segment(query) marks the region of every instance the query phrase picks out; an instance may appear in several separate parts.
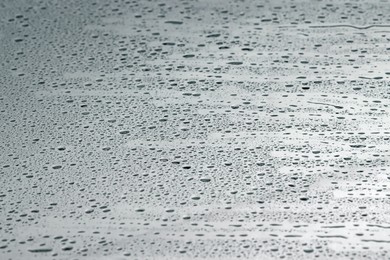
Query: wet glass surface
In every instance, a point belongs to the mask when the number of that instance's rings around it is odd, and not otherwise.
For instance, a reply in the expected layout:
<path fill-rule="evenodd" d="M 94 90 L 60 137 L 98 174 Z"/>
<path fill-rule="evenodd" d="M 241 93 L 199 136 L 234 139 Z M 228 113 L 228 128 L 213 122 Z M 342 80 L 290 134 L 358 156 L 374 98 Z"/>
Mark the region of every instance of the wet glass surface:
<path fill-rule="evenodd" d="M 176 1 L 101 1 L 1 0 L 0 5 L 0 90 L 0 163 L 0 259 L 329 259 L 390 259 L 389 95 L 390 5 L 389 1 Z"/>

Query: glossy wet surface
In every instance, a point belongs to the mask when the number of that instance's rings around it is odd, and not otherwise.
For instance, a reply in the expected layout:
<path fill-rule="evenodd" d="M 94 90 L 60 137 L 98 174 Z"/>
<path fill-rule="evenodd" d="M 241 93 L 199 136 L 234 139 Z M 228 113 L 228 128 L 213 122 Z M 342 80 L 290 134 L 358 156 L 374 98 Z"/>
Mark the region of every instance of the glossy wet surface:
<path fill-rule="evenodd" d="M 3 0 L 0 4 L 0 84 L 0 138 L 1 142 L 0 199 L 0 259 L 322 259 L 390 259 L 390 180 L 389 57 L 390 26 L 388 1 L 351 2 L 335 1 L 82 1 L 25 1 Z"/>

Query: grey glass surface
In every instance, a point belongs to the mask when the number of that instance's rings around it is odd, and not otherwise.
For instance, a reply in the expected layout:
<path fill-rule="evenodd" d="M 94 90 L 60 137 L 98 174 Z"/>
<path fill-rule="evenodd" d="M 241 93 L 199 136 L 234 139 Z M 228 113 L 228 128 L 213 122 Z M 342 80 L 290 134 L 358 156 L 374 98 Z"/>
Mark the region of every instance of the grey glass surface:
<path fill-rule="evenodd" d="M 229 0 L 161 1 L 1 0 L 0 5 L 0 183 L 0 259 L 292 259 L 390 259 L 390 163 L 389 140 L 390 136 L 389 101 L 390 2 L 386 1 L 241 1 Z"/>

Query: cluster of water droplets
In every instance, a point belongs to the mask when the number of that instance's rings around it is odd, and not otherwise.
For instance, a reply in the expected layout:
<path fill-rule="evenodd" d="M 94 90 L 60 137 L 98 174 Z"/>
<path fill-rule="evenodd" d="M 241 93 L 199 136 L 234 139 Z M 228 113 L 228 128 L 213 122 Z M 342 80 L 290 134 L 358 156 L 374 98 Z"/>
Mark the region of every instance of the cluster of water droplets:
<path fill-rule="evenodd" d="M 390 254 L 388 248 L 390 223 L 388 198 L 390 194 L 388 141 L 390 136 L 388 79 L 389 22 L 386 16 L 390 7 L 387 1 L 360 2 L 298 1 L 149 1 L 6 1 L 0 4 L 1 77 L 0 110 L 0 181 L 0 259 L 237 259 L 387 259 Z"/>

